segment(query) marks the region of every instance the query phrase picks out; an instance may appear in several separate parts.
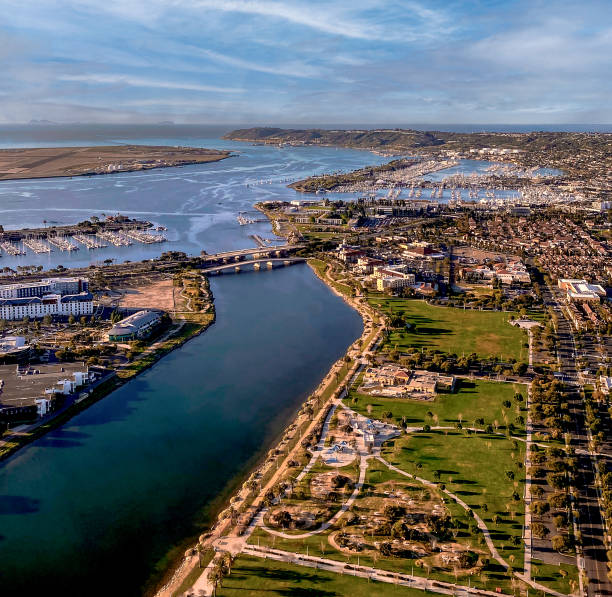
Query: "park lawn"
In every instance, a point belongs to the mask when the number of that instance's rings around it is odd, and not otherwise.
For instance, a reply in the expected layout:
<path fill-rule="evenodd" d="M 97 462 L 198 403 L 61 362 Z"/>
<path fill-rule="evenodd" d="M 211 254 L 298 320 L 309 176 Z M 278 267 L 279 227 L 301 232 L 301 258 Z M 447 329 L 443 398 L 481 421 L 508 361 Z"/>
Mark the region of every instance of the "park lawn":
<path fill-rule="evenodd" d="M 320 533 L 306 537 L 298 537 L 284 538 L 271 535 L 261 528 L 257 528 L 248 540 L 249 544 L 265 546 L 290 552 L 322 557 L 347 563 L 364 565 L 395 572 L 408 573 L 423 577 L 448 582 L 458 582 L 452 571 L 435 567 L 427 574 L 426 570 L 415 565 L 415 559 L 387 558 L 379 555 L 376 559 L 366 552 L 349 554 L 339 551 L 329 543 L 328 537 L 343 525 L 341 518 L 339 524 Z M 393 480 L 403 484 L 409 483 L 419 485 L 418 481 L 412 480 L 392 471 L 382 463 L 375 459 L 370 459 L 364 487 L 364 492 L 375 491 L 379 484 Z M 513 592 L 510 580 L 495 561 L 491 559 L 485 571 L 486 580 L 479 575 L 470 578 L 471 586 L 485 588 L 501 587 L 507 594 Z M 459 532 L 457 541 L 490 555 L 484 541 L 479 541 L 480 531 L 472 536 L 467 528 Z M 464 509 L 444 495 L 447 509 L 454 519 L 458 519 L 467 527 L 472 520 Z M 365 498 L 363 491 L 358 497 L 353 507 L 359 514 L 361 501 Z M 469 581 L 464 577 L 459 577 L 458 585 L 467 585 Z M 289 504 L 293 501 L 285 499 L 282 503 Z"/>
<path fill-rule="evenodd" d="M 511 564 L 515 570 L 521 569 L 523 562 L 523 544 L 521 540 L 519 546 L 512 545 L 511 537 L 521 539 L 524 514 L 524 504 L 522 500 L 524 479 L 524 469 L 518 466 L 524 464 L 524 442 L 516 442 L 499 435 L 479 433 L 468 435 L 464 432 L 452 431 L 414 432 L 393 440 L 383 447 L 382 456 L 397 467 L 431 481 L 437 481 L 435 470 L 439 473 L 439 481 L 445 484 L 448 490 L 462 499 L 483 519 L 491 534 L 493 541 L 503 558 Z M 512 471 L 515 475 L 513 481 L 506 476 L 506 471 Z M 516 490 L 520 501 L 514 501 L 512 495 Z M 492 520 L 497 514 L 500 518 L 497 525 Z M 487 511 L 482 507 L 486 503 Z"/>
<path fill-rule="evenodd" d="M 345 402 L 349 407 L 366 416 L 381 420 L 383 412 L 391 412 L 396 422 L 400 422 L 405 416 L 407 426 L 421 426 L 425 424 L 432 426 L 454 426 L 460 422 L 465 426 L 482 427 L 474 424 L 476 418 L 484 418 L 485 425 L 497 422 L 501 431 L 505 430 L 506 422 L 515 424 L 516 430 L 512 433 L 519 436 L 524 434 L 524 425 L 519 425 L 515 420 L 519 413 L 526 419 L 525 403 L 527 392 L 525 385 L 479 380 L 457 379 L 457 389 L 454 393 L 438 393 L 433 401 L 425 401 L 378 397 L 359 393 L 353 389 Z M 513 402 L 514 393 L 521 393 L 525 400 L 521 403 Z M 506 410 L 501 404 L 508 399 L 512 406 Z M 434 414 L 433 418 L 427 415 L 428 411 Z"/>
<path fill-rule="evenodd" d="M 308 260 L 308 264 L 312 267 L 321 278 L 323 278 L 328 264 L 324 261 L 316 258 L 312 258 Z"/>
<path fill-rule="evenodd" d="M 375 582 L 354 576 L 337 574 L 312 568 L 248 556 L 240 555 L 232 568 L 231 575 L 225 578 L 222 587 L 217 590 L 218 597 L 271 596 L 277 595 L 290 596 L 343 597 L 347 595 L 354 597 L 370 597 L 374 595 L 382 597 L 423 597 L 422 591 L 388 583 Z"/>
<path fill-rule="evenodd" d="M 550 588 L 566 594 L 576 593 L 579 584 L 578 577 L 579 571 L 576 565 L 563 564 L 559 565 L 547 564 L 534 558 L 532 561 L 532 579 Z M 562 576 L 561 571 L 565 572 L 566 576 Z"/>
<path fill-rule="evenodd" d="M 398 350 L 409 348 L 429 348 L 459 355 L 475 353 L 479 356 L 486 358 L 492 355 L 506 359 L 513 358 L 520 361 L 527 359 L 527 349 L 524 345 L 527 339 L 525 332 L 509 324 L 510 313 L 495 311 L 483 311 L 431 305 L 422 300 L 393 298 L 370 297 L 370 303 L 388 315 L 401 315 L 416 326 L 416 332 L 393 330 L 385 346 L 389 348 L 397 347 Z"/>

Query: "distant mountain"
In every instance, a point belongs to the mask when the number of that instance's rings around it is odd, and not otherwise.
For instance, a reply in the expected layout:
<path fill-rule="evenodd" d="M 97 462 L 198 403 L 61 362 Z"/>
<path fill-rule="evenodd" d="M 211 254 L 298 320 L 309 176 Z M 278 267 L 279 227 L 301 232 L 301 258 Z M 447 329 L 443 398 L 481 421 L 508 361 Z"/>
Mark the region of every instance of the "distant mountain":
<path fill-rule="evenodd" d="M 31 125 L 54 125 L 58 124 L 58 123 L 48 120 L 43 119 L 37 120 L 39 119 L 33 119 L 29 121 L 30 126 Z"/>

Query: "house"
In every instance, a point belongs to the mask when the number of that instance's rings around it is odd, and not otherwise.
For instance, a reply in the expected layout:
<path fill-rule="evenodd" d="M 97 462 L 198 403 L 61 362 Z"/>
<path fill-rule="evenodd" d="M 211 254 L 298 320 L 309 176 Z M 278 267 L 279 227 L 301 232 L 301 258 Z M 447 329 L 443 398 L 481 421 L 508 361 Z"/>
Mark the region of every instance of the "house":
<path fill-rule="evenodd" d="M 601 391 L 605 394 L 609 396 L 612 392 L 612 377 L 606 376 L 600 376 L 599 380 L 600 384 Z"/>

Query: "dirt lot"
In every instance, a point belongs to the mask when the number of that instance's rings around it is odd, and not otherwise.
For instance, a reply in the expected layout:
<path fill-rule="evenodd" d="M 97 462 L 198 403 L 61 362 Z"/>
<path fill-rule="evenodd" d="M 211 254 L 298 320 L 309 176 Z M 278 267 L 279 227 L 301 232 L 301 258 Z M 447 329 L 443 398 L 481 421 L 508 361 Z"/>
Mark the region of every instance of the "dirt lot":
<path fill-rule="evenodd" d="M 0 180 L 84 175 L 89 174 L 104 174 L 119 171 L 129 171 L 218 161 L 230 156 L 229 152 L 199 148 L 185 148 L 157 146 L 142 146 L 128 145 L 124 146 L 42 148 L 28 148 L 0 150 Z"/>
<path fill-rule="evenodd" d="M 128 308 L 135 308 L 148 309 L 150 308 L 161 309 L 165 311 L 174 311 L 174 288 L 172 280 L 162 280 L 143 287 L 123 289 L 119 291 L 122 295 L 118 302 L 118 306 Z"/>

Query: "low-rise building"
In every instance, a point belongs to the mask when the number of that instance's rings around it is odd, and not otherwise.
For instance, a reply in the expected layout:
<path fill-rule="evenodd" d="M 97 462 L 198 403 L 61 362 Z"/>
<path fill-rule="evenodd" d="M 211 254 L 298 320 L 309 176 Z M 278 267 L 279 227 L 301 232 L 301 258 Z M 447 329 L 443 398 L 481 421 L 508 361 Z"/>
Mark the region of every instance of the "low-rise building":
<path fill-rule="evenodd" d="M 430 398 L 440 391 L 452 392 L 455 388 L 456 378 L 451 375 L 445 375 L 425 370 L 410 370 L 394 365 L 386 365 L 379 367 L 368 368 L 364 374 L 362 389 L 372 394 L 393 397 L 405 397 L 420 398 L 424 396 Z"/>
<path fill-rule="evenodd" d="M 79 388 L 90 384 L 102 376 L 104 371 L 94 368 L 90 369 L 83 363 L 65 363 L 61 365 L 53 364 L 44 364 L 33 366 L 0 365 L 0 420 L 10 421 L 21 420 L 29 420 L 44 416 L 56 409 L 59 404 L 68 396 L 75 393 Z"/>
<path fill-rule="evenodd" d="M 599 381 L 601 390 L 604 394 L 609 395 L 612 393 L 612 377 L 608 376 L 600 376 Z"/>
<path fill-rule="evenodd" d="M 566 292 L 566 299 L 570 302 L 582 302 L 587 301 L 600 302 L 602 297 L 606 297 L 606 292 L 602 286 L 588 283 L 585 279 L 558 279 L 558 287 Z"/>
<path fill-rule="evenodd" d="M 109 330 L 108 337 L 110 341 L 128 341 L 146 337 L 152 330 L 160 324 L 162 313 L 155 311 L 142 310 L 129 316 L 118 322 Z"/>

